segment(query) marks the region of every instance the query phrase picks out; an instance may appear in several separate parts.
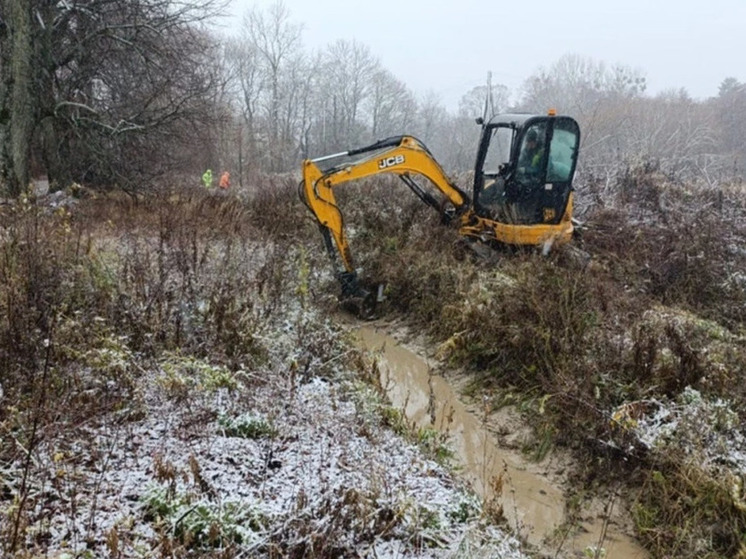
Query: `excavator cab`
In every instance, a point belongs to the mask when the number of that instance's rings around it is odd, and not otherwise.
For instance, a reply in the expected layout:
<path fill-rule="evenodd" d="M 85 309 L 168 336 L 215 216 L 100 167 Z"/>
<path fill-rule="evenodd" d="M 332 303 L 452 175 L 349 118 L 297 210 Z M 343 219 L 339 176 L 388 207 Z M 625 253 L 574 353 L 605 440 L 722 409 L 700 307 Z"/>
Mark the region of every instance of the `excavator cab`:
<path fill-rule="evenodd" d="M 572 181 L 577 163 L 580 135 L 578 123 L 569 116 L 557 116 L 551 111 L 546 115 L 514 114 L 497 115 L 487 122 L 477 119 L 482 129 L 476 160 L 473 190 L 474 213 L 491 231 L 498 242 L 515 245 L 538 245 L 548 239 L 567 241 L 572 233 Z"/>

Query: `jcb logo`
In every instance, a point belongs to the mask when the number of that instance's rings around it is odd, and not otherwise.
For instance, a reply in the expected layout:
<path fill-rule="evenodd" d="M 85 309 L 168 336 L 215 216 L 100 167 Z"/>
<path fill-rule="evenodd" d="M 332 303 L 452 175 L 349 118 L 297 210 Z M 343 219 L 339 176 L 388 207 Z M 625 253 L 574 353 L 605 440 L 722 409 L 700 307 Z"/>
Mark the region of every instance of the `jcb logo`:
<path fill-rule="evenodd" d="M 398 165 L 404 163 L 405 159 L 406 158 L 402 155 L 395 156 L 379 160 L 378 165 L 380 169 L 385 169 L 392 166 Z"/>

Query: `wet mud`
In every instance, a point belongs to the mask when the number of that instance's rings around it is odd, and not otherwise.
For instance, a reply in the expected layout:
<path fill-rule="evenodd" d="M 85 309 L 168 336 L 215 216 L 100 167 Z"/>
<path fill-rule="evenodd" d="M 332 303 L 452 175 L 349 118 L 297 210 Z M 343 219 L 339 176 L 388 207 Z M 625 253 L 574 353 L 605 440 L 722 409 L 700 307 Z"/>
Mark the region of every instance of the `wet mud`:
<path fill-rule="evenodd" d="M 641 559 L 649 556 L 629 534 L 629 520 L 622 509 L 621 499 L 597 500 L 584 506 L 581 523 L 575 525 L 567 536 L 561 529 L 566 523 L 566 481 L 561 474 L 567 469 L 567 457 L 559 457 L 554 452 L 539 464 L 531 461 L 512 445 L 501 444 L 502 437 L 495 434 L 496 428 L 507 437 L 520 437 L 521 429 L 525 430 L 517 415 L 506 410 L 488 415 L 464 403 L 449 380 L 434 372 L 435 363 L 399 342 L 388 333 L 388 325 L 367 323 L 352 326 L 360 347 L 372 353 L 377 361 L 383 385 L 393 406 L 403 410 L 409 421 L 420 427 L 431 427 L 448 434 L 449 444 L 455 455 L 454 460 L 463 478 L 484 502 L 502 506 L 504 517 L 517 533 L 542 553 L 551 557 L 588 557 L 590 549 L 603 548 L 606 559 Z"/>

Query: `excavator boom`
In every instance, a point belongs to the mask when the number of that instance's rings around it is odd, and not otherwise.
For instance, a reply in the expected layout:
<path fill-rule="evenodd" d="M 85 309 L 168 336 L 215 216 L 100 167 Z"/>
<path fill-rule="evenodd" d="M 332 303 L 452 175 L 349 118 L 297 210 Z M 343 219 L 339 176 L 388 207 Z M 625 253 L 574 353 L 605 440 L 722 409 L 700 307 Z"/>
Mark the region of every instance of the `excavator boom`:
<path fill-rule="evenodd" d="M 400 177 L 411 190 L 427 204 L 440 211 L 442 203 L 413 179 L 413 175 L 423 176 L 443 194 L 454 210 L 454 216 L 468 212 L 471 203 L 468 195 L 450 181 L 442 168 L 424 144 L 413 136 L 397 136 L 382 140 L 368 146 L 315 159 L 308 159 L 303 162 L 303 181 L 301 185 L 302 198 L 315 217 L 324 236 L 326 247 L 333 259 L 339 254 L 344 270 L 337 273 L 346 296 L 365 296 L 357 283 L 353 261 L 344 227 L 344 220 L 335 198 L 334 191 L 340 184 L 382 173 L 391 173 Z M 342 159 L 346 158 L 345 162 L 322 170 L 321 163 Z"/>

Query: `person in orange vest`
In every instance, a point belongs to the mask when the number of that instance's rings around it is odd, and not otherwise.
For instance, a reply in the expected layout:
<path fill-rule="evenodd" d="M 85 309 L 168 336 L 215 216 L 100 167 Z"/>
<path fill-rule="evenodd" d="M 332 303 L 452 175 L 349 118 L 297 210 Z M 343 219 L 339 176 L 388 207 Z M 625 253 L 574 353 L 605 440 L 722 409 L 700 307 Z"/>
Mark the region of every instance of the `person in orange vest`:
<path fill-rule="evenodd" d="M 221 176 L 219 182 L 219 186 L 220 188 L 225 190 L 229 188 L 230 184 L 230 175 L 228 171 L 224 171 Z"/>

